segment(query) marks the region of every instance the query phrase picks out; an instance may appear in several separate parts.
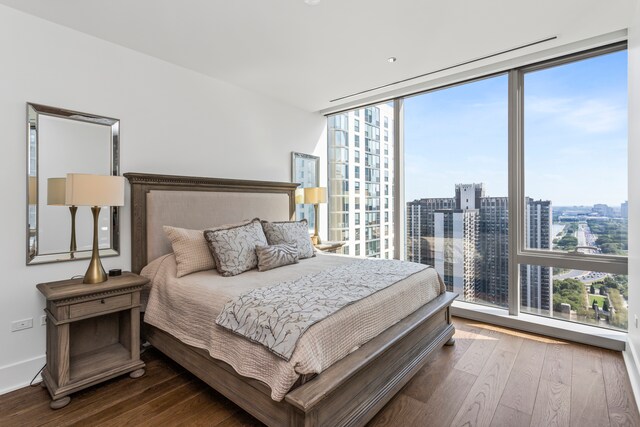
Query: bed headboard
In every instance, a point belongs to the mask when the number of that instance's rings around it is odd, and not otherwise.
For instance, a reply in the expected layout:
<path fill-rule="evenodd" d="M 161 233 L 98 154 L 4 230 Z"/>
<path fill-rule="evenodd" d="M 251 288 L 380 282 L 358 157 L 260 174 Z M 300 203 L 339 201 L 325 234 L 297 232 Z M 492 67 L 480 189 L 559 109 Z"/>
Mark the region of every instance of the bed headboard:
<path fill-rule="evenodd" d="M 124 173 L 131 185 L 131 270 L 137 274 L 150 261 L 164 254 L 171 252 L 171 246 L 162 229 L 163 225 L 194 229 L 201 229 L 257 217 L 267 220 L 284 220 L 293 219 L 295 211 L 295 190 L 299 183 L 257 181 L 135 173 Z"/>

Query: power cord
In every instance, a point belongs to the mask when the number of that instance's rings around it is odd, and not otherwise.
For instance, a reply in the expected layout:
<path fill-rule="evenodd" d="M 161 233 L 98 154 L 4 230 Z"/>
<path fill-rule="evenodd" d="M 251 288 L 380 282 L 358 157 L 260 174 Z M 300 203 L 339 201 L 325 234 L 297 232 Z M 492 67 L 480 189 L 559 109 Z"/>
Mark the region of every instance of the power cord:
<path fill-rule="evenodd" d="M 30 387 L 35 387 L 40 385 L 40 383 L 34 384 L 35 379 L 39 376 L 46 366 L 46 363 L 35 375 L 32 379 L 29 384 Z"/>
<path fill-rule="evenodd" d="M 151 343 L 148 342 L 150 341 L 144 341 L 146 342 L 142 342 L 140 346 L 140 354 L 142 355 L 148 348 L 152 347 Z"/>

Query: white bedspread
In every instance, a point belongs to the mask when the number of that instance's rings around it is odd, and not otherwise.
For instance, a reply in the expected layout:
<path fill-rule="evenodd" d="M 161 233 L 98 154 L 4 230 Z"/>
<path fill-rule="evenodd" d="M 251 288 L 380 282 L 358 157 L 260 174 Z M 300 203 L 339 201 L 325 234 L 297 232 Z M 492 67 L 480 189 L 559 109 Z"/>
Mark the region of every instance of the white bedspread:
<path fill-rule="evenodd" d="M 300 263 L 263 272 L 254 270 L 232 277 L 221 277 L 215 270 L 195 273 L 178 279 L 176 275 L 176 263 L 173 255 L 161 257 L 145 267 L 141 274 L 152 281 L 152 288 L 147 305 L 145 316 L 146 322 L 172 335 L 186 344 L 207 350 L 211 356 L 230 364 L 239 374 L 262 381 L 271 388 L 271 397 L 278 401 L 282 399 L 301 375 L 319 373 L 406 316 L 444 292 L 444 287 L 433 268 L 423 270 L 358 302 L 345 307 L 327 318 L 311 326 L 300 339 L 291 358 L 287 361 L 278 357 L 265 348 L 215 324 L 215 320 L 227 301 L 252 289 L 273 285 L 333 266 L 343 265 L 353 262 L 353 258 L 320 254 L 316 257 L 303 260 Z"/>

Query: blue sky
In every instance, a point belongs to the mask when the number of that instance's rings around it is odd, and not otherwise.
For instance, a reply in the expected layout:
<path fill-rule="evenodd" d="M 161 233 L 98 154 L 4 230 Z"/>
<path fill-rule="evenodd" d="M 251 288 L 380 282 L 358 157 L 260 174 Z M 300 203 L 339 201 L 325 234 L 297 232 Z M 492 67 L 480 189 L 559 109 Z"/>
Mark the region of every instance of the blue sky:
<path fill-rule="evenodd" d="M 552 200 L 554 205 L 590 205 L 603 202 L 615 207 L 627 199 L 627 53 L 623 51 L 540 71 L 525 75 L 525 192 L 530 198 Z M 496 77 L 412 97 L 405 100 L 405 180 L 407 201 L 423 197 L 453 197 L 455 183 L 483 182 L 488 196 L 507 196 L 508 176 L 507 155 L 507 75 Z"/>

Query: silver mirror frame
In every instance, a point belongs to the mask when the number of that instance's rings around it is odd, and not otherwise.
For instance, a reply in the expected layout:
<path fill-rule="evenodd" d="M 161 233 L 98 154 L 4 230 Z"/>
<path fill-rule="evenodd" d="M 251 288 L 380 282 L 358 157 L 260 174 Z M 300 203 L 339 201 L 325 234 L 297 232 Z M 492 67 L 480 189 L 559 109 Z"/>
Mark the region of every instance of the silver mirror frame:
<path fill-rule="evenodd" d="M 296 183 L 296 161 L 298 158 L 302 159 L 306 161 L 310 161 L 315 162 L 316 175 L 315 178 L 315 185 L 316 187 L 320 186 L 319 172 L 320 168 L 320 157 L 303 153 L 296 152 L 292 152 L 291 165 L 291 181 Z"/>
<path fill-rule="evenodd" d="M 315 165 L 315 173 L 313 186 L 318 187 L 320 186 L 320 157 L 308 154 L 296 152 L 292 152 L 291 163 L 291 181 L 300 183 L 300 188 L 304 188 L 304 183 L 299 182 L 296 178 L 297 174 L 297 160 L 301 160 L 304 162 L 313 162 Z M 309 230 L 312 231 L 315 229 L 315 217 L 313 205 L 296 205 L 295 213 L 296 221 L 306 217 L 308 221 Z"/>
<path fill-rule="evenodd" d="M 38 249 L 38 227 L 40 215 L 38 178 L 39 174 L 39 117 L 43 115 L 110 127 L 111 152 L 110 165 L 111 175 L 120 175 L 120 121 L 117 119 L 53 107 L 32 103 L 27 103 L 27 159 L 26 200 L 27 205 L 26 214 L 26 264 L 30 265 L 87 259 L 91 259 L 91 250 L 82 251 L 39 254 Z M 100 249 L 100 257 L 119 255 L 120 240 L 119 229 L 119 207 L 110 207 L 111 229 L 111 248 Z M 31 205 L 35 205 L 35 220 L 33 225 L 30 224 L 30 209 Z M 36 200 L 35 204 L 29 202 Z M 31 144 L 35 145 L 33 150 Z"/>

